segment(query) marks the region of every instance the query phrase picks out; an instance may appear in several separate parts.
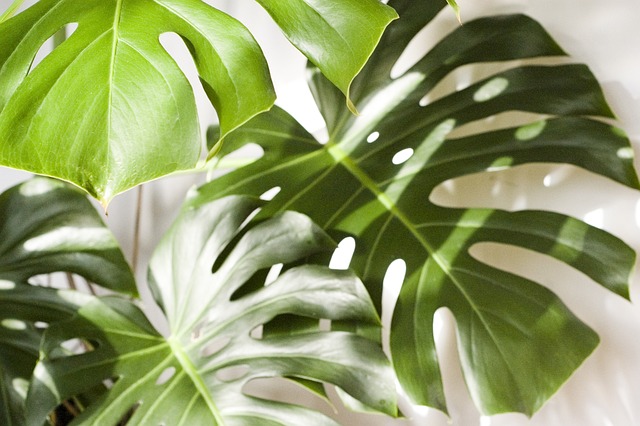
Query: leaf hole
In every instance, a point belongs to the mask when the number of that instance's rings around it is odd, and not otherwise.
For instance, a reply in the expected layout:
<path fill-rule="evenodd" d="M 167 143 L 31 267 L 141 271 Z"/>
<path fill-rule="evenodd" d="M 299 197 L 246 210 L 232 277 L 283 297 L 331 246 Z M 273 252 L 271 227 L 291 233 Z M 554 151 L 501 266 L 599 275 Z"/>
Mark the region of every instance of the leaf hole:
<path fill-rule="evenodd" d="M 281 187 L 277 186 L 266 191 L 259 197 L 261 200 L 270 201 L 281 191 Z"/>
<path fill-rule="evenodd" d="M 200 356 L 204 357 L 208 357 L 213 355 L 219 352 L 227 346 L 231 340 L 229 337 L 218 337 L 213 340 L 205 345 L 200 352 Z"/>
<path fill-rule="evenodd" d="M 415 151 L 411 148 L 406 148 L 398 152 L 393 156 L 392 161 L 393 164 L 398 165 L 403 163 L 407 161 L 413 156 L 414 152 Z"/>
<path fill-rule="evenodd" d="M 330 402 L 324 398 L 324 385 L 319 382 L 292 378 L 274 377 L 259 377 L 251 380 L 243 386 L 242 392 L 246 395 L 252 397 L 285 403 L 286 404 L 301 405 L 318 411 L 331 412 Z"/>
<path fill-rule="evenodd" d="M 197 67 L 194 61 L 195 50 L 189 41 L 174 32 L 168 32 L 159 35 L 159 42 L 172 59 L 188 81 L 194 93 L 196 106 L 199 118 L 199 122 L 201 127 L 201 133 L 205 134 L 207 128 L 212 122 L 211 117 L 217 117 L 215 109 L 210 102 L 200 79 Z"/>
<path fill-rule="evenodd" d="M 367 143 L 372 143 L 378 140 L 380 136 L 380 133 L 376 131 L 374 132 L 372 132 L 366 139 Z"/>
<path fill-rule="evenodd" d="M 138 401 L 128 410 L 127 411 L 116 424 L 116 425 L 120 426 L 124 426 L 128 424 L 129 422 L 133 417 L 135 413 L 139 408 L 142 404 L 142 402 Z"/>
<path fill-rule="evenodd" d="M 45 40 L 36 53 L 28 71 L 28 75 L 48 56 L 52 53 L 56 45 L 60 45 L 74 33 L 78 27 L 78 23 L 71 23 L 63 26 L 46 40 Z"/>
<path fill-rule="evenodd" d="M 330 331 L 331 329 L 331 320 L 327 319 L 320 319 L 319 322 L 319 330 L 322 331 Z"/>
<path fill-rule="evenodd" d="M 100 346 L 99 342 L 93 340 L 77 338 L 69 339 L 63 342 L 56 348 L 51 351 L 48 357 L 53 360 L 70 356 L 80 355 L 86 353 L 94 351 Z"/>
<path fill-rule="evenodd" d="M 262 325 L 260 325 L 251 330 L 250 334 L 249 332 L 250 337 L 257 340 L 262 339 L 264 330 L 264 326 Z"/>
<path fill-rule="evenodd" d="M 43 330 L 48 328 L 50 324 L 42 321 L 37 321 L 34 323 L 34 327 L 39 330 Z"/>
<path fill-rule="evenodd" d="M 244 377 L 249 373 L 250 369 L 249 365 L 236 365 L 228 367 L 223 368 L 216 372 L 216 377 L 220 380 L 224 382 L 230 382 L 238 380 Z"/>
<path fill-rule="evenodd" d="M 383 348 L 388 351 L 389 345 L 389 333 L 394 309 L 396 304 L 406 275 L 406 262 L 402 259 L 396 259 L 390 263 L 386 271 L 383 279 L 382 298 L 382 309 L 381 318 L 383 329 Z"/>
<path fill-rule="evenodd" d="M 280 275 L 282 271 L 284 265 L 281 263 L 274 265 L 270 268 L 265 280 L 265 286 L 267 286 L 275 282 Z"/>
<path fill-rule="evenodd" d="M 329 266 L 331 269 L 340 270 L 344 270 L 348 269 L 354 253 L 355 252 L 356 244 L 354 237 L 347 237 L 341 240 L 333 254 L 330 261 Z"/>
<path fill-rule="evenodd" d="M 160 374 L 155 383 L 157 387 L 158 386 L 164 385 L 166 383 L 174 376 L 176 372 L 176 368 L 172 366 L 167 368 Z"/>
<path fill-rule="evenodd" d="M 119 377 L 115 377 L 103 380 L 102 383 L 105 389 L 109 390 L 113 388 L 113 387 L 116 383 L 118 381 Z"/>
<path fill-rule="evenodd" d="M 29 381 L 21 377 L 15 377 L 11 382 L 11 386 L 13 389 L 21 398 L 26 399 L 27 394 L 29 386 Z"/>

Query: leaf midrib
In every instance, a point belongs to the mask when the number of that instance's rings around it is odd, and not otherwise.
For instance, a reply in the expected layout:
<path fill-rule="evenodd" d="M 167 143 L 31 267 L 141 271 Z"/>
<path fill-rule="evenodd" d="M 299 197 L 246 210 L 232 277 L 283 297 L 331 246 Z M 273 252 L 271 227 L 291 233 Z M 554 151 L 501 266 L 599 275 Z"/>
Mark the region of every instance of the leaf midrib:
<path fill-rule="evenodd" d="M 452 272 L 448 261 L 442 257 L 420 233 L 410 220 L 386 194 L 379 187 L 372 178 L 353 161 L 349 155 L 333 142 L 330 141 L 326 146 L 328 152 L 333 156 L 337 163 L 341 164 L 348 171 L 365 187 L 369 190 L 384 207 L 388 210 L 391 215 L 395 216 L 423 247 L 438 266 L 442 269 L 452 282 L 458 289 L 483 325 L 488 334 L 498 350 L 503 356 L 506 365 L 512 370 L 509 362 L 508 357 L 504 356 L 496 338 L 482 315 L 482 311 L 468 294 L 463 286 Z"/>
<path fill-rule="evenodd" d="M 110 152 L 112 125 L 112 110 L 114 86 L 115 74 L 115 67 L 119 38 L 119 32 L 122 13 L 123 0 L 117 0 L 112 27 L 113 29 L 113 37 L 109 69 L 108 97 L 107 120 L 107 135 L 106 142 L 108 147 L 107 151 Z M 107 172 L 107 176 L 110 176 L 112 164 L 111 163 L 111 155 L 108 154 L 105 160 L 105 168 Z M 109 200 L 102 199 L 105 194 L 100 194 L 101 201 L 103 204 L 108 202 Z M 102 192 L 107 188 L 101 188 Z"/>

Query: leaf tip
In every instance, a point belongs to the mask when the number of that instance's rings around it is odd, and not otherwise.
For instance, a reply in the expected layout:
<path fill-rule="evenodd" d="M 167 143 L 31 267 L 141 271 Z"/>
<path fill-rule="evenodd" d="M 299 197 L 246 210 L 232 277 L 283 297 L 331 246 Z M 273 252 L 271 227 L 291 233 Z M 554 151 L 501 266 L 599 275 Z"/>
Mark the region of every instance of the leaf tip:
<path fill-rule="evenodd" d="M 359 116 L 359 113 L 357 109 L 353 103 L 348 95 L 347 94 L 346 101 L 347 107 L 352 114 L 356 116 Z"/>

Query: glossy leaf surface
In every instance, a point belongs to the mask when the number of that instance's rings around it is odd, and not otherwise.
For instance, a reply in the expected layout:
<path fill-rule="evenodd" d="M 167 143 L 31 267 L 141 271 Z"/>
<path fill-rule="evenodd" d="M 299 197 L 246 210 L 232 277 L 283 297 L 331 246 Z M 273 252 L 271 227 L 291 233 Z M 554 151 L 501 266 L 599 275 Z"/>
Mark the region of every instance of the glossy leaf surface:
<path fill-rule="evenodd" d="M 30 377 L 39 355 L 39 346 L 43 329 L 51 323 L 69 318 L 86 298 L 80 293 L 31 285 L 30 281 L 39 275 L 60 271 L 76 273 L 106 288 L 130 294 L 137 294 L 131 272 L 110 231 L 105 227 L 98 214 L 83 194 L 63 183 L 43 178 L 36 178 L 3 192 L 0 198 L 0 423 L 4 425 L 24 425 L 24 402 Z"/>
<path fill-rule="evenodd" d="M 201 190 L 210 197 L 238 193 L 260 195 L 276 187 L 280 191 L 260 215 L 268 216 L 286 208 L 303 212 L 334 235 L 353 236 L 357 243 L 351 266 L 362 277 L 372 297 L 380 307 L 383 281 L 388 265 L 397 258 L 406 263 L 406 276 L 394 314 L 391 332 L 391 355 L 402 385 L 416 403 L 447 410 L 433 335 L 433 316 L 438 308 L 449 307 L 456 319 L 465 378 L 476 404 L 486 414 L 514 411 L 532 414 L 546 401 L 595 348 L 599 338 L 566 308 L 556 295 L 534 282 L 483 263 L 469 253 L 478 243 L 491 242 L 515 246 L 545 254 L 569 264 L 613 292 L 625 297 L 635 254 L 623 241 L 571 217 L 547 211 L 508 211 L 484 208 L 448 208 L 434 203 L 430 197 L 433 190 L 448 179 L 531 163 L 568 163 L 632 187 L 638 188 L 629 141 L 618 128 L 590 117 L 612 117 L 597 82 L 585 66 L 572 64 L 548 65 L 518 65 L 518 59 L 559 56 L 564 53 L 536 22 L 522 15 L 492 17 L 468 22 L 445 37 L 404 73 L 392 78 L 391 71 L 407 44 L 447 3 L 401 0 L 388 2 L 400 13 L 400 20 L 390 26 L 370 61 L 352 87 L 352 95 L 361 107 L 361 115 L 353 118 L 339 102 L 339 94 L 319 73 L 312 74 L 311 87 L 328 127 L 329 141 L 321 145 L 284 111 L 275 109 L 254 119 L 229 139 L 222 155 L 248 143 L 260 144 L 265 154 L 253 163 L 215 180 Z M 480 62 L 508 62 L 498 72 L 456 91 L 431 93 L 452 70 Z M 526 112 L 532 118 L 519 125 L 487 130 L 477 123 L 514 111 Z"/>
<path fill-rule="evenodd" d="M 314 265 L 288 266 L 318 252 L 333 249 L 335 243 L 306 217 L 296 213 L 286 213 L 260 223 L 246 225 L 246 219 L 261 203 L 247 197 L 230 197 L 185 208 L 154 254 L 149 271 L 153 291 L 165 314 L 171 334 L 166 338 L 157 333 L 138 309 L 128 301 L 114 298 L 96 299 L 82 307 L 74 319 L 48 328 L 45 338 L 44 360 L 38 365 L 28 399 L 30 423 L 37 424 L 63 399 L 83 393 L 106 381 L 114 383 L 75 420 L 77 424 L 114 424 L 131 414 L 128 424 L 207 425 L 331 425 L 335 422 L 310 409 L 245 394 L 245 386 L 254 379 L 272 377 L 301 378 L 309 381 L 333 383 L 369 407 L 390 414 L 395 414 L 395 389 L 393 372 L 378 343 L 350 332 L 322 331 L 318 328 L 318 319 L 348 320 L 379 327 L 379 319 L 363 285 L 352 273 Z M 284 315 L 316 319 L 316 328 L 290 333 L 277 327 L 277 318 Z M 60 356 L 60 344 L 73 339 L 91 342 L 91 351 L 75 356 Z M 279 262 L 285 265 L 284 272 L 266 286 L 264 272 Z M 255 330 L 265 324 L 270 328 L 258 337 Z"/>
<path fill-rule="evenodd" d="M 193 56 L 202 84 L 218 115 L 223 137 L 250 118 L 271 107 L 275 98 L 266 62 L 259 47 L 248 30 L 238 21 L 201 1 L 181 0 L 94 0 L 78 2 L 74 0 L 40 0 L 35 5 L 0 25 L 0 81 L 0 164 L 60 178 L 78 185 L 106 205 L 116 195 L 138 184 L 180 170 L 194 167 L 199 157 L 201 141 L 193 90 L 177 64 L 160 43 L 161 34 L 175 33 L 182 37 Z M 292 41 L 346 93 L 351 81 L 367 59 L 387 24 L 396 16 L 391 9 L 375 0 L 345 2 L 340 8 L 330 7 L 331 2 L 322 0 L 310 2 L 262 2 Z M 58 31 L 69 24 L 78 24 L 74 33 L 34 68 L 33 61 L 41 46 Z M 350 24 L 348 20 L 356 17 L 371 23 L 364 27 Z"/>

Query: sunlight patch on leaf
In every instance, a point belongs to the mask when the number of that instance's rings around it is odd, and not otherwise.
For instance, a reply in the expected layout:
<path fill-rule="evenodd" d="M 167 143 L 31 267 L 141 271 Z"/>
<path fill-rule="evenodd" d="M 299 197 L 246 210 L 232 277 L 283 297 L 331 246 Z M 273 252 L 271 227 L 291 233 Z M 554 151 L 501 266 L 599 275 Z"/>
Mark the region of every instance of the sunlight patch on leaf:
<path fill-rule="evenodd" d="M 482 86 L 474 93 L 473 98 L 476 102 L 486 102 L 497 97 L 507 89 L 509 85 L 509 81 L 505 78 L 501 77 L 497 77 L 490 80 Z"/>
<path fill-rule="evenodd" d="M 539 136 L 544 130 L 547 124 L 547 120 L 541 120 L 536 122 L 526 125 L 520 127 L 516 130 L 515 135 L 516 139 L 523 141 L 527 141 L 532 140 Z"/>
<path fill-rule="evenodd" d="M 7 318 L 9 319 L 3 319 L 0 323 L 1 326 L 7 329 L 14 330 L 18 331 L 27 329 L 27 324 L 23 321 L 15 319 Z"/>
<path fill-rule="evenodd" d="M 109 230 L 105 228 L 83 228 L 79 227 L 65 226 L 44 234 L 39 235 L 26 241 L 23 246 L 26 251 L 33 252 L 57 251 L 61 250 L 70 251 L 86 247 L 91 247 L 95 249 L 100 249 L 117 248 L 117 243 Z"/>
<path fill-rule="evenodd" d="M 487 168 L 487 171 L 496 171 L 503 170 L 510 167 L 513 164 L 514 160 L 512 157 L 507 156 L 503 156 L 498 158 L 493 161 L 491 165 Z"/>
<path fill-rule="evenodd" d="M 26 398 L 27 393 L 29 385 L 29 383 L 26 379 L 19 377 L 12 379 L 11 387 L 19 394 L 22 399 Z"/>
<path fill-rule="evenodd" d="M 0 279 L 0 291 L 5 290 L 11 290 L 15 288 L 16 286 L 15 282 L 10 281 L 2 279 Z"/>

